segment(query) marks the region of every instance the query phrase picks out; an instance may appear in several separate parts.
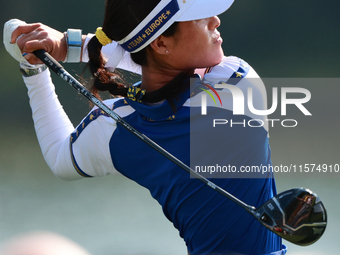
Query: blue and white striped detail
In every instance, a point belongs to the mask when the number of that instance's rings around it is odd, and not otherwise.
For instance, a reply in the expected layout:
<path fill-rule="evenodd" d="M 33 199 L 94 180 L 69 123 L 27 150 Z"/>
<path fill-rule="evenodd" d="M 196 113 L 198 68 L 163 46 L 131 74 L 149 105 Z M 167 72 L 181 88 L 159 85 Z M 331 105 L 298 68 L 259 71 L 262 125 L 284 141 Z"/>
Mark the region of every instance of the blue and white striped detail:
<path fill-rule="evenodd" d="M 99 116 L 104 116 L 102 115 L 109 117 L 103 110 L 99 109 L 92 111 L 80 124 L 76 129 L 71 135 L 70 141 L 72 145 L 76 140 L 77 140 L 79 136 L 83 131 L 92 121 L 96 120 Z"/>
<path fill-rule="evenodd" d="M 67 54 L 66 58 L 64 62 L 71 63 L 76 63 L 80 62 L 82 47 L 82 30 L 76 29 L 68 29 L 67 32 Z"/>

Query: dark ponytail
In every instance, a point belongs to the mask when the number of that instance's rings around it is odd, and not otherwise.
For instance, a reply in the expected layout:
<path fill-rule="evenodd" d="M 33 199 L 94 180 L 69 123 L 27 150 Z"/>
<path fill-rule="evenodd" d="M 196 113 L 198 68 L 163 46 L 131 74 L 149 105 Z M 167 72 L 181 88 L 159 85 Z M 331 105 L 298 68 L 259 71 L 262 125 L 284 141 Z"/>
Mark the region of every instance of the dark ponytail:
<path fill-rule="evenodd" d="M 128 88 L 121 83 L 118 82 L 119 78 L 118 74 L 110 72 L 109 70 L 105 68 L 105 61 L 101 53 L 102 45 L 98 40 L 96 36 L 95 36 L 89 41 L 88 45 L 89 61 L 88 66 L 93 77 L 94 78 L 90 90 L 96 97 L 100 98 L 98 91 L 107 91 L 111 94 L 115 96 L 126 96 Z"/>
<path fill-rule="evenodd" d="M 115 41 L 119 41 L 125 37 L 151 12 L 160 1 L 156 0 L 106 0 L 106 7 L 104 20 L 102 29 L 109 38 Z M 94 79 L 91 90 L 98 97 L 98 91 L 106 91 L 115 96 L 121 96 L 126 97 L 127 95 L 129 85 L 118 81 L 122 80 L 117 73 L 112 73 L 104 67 L 105 65 L 105 61 L 101 53 L 102 46 L 95 35 L 88 43 L 89 62 L 88 65 L 91 73 Z M 166 99 L 171 103 L 172 99 L 177 95 L 183 91 L 183 87 L 179 86 L 182 81 L 188 77 L 189 73 L 183 73 L 176 77 L 166 85 L 158 90 L 145 94 L 142 100 L 146 102 L 157 102 Z M 151 45 L 136 53 L 132 53 L 131 56 L 132 60 L 137 64 L 143 66 L 147 65 L 147 57 L 148 51 L 152 51 Z M 165 36 L 173 36 L 176 32 L 179 24 L 175 22 L 162 34 Z"/>
<path fill-rule="evenodd" d="M 105 15 L 102 28 L 105 33 L 111 40 L 118 41 L 124 38 L 151 12 L 160 1 L 161 0 L 106 0 L 105 5 Z M 87 47 L 88 47 L 89 60 L 88 65 L 93 78 L 91 89 L 92 93 L 99 97 L 98 91 L 106 91 L 115 96 L 120 96 L 127 97 L 128 85 L 123 85 L 123 83 L 117 80 L 122 80 L 116 72 L 112 73 L 104 67 L 105 65 L 105 61 L 101 53 L 102 46 L 95 35 L 89 42 Z M 138 65 L 146 65 L 146 49 L 134 54 L 136 59 L 132 58 Z"/>

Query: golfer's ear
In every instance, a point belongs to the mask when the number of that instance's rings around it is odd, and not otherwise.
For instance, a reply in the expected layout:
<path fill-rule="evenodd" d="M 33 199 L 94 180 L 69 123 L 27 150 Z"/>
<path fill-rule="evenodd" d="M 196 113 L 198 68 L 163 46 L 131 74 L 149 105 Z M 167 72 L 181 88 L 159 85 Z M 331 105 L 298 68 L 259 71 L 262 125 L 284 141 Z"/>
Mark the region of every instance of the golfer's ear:
<path fill-rule="evenodd" d="M 159 54 L 168 54 L 173 46 L 174 45 L 172 37 L 165 37 L 161 35 L 162 36 L 157 37 L 150 45 L 155 52 Z"/>

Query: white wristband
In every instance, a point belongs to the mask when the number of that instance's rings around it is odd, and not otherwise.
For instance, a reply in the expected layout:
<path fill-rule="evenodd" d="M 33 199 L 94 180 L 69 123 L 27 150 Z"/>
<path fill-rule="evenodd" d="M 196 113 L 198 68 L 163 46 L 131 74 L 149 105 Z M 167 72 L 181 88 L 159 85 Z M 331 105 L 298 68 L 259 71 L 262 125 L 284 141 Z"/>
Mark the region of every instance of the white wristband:
<path fill-rule="evenodd" d="M 64 62 L 71 63 L 78 63 L 81 61 L 82 43 L 82 30 L 76 29 L 68 29 L 67 32 L 67 53 L 66 58 Z"/>

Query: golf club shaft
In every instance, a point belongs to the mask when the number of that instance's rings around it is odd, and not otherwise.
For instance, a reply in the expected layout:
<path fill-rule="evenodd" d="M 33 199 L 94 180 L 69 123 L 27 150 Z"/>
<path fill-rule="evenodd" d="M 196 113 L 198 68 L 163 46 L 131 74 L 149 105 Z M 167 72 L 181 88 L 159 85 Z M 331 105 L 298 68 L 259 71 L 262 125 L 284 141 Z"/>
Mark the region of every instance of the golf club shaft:
<path fill-rule="evenodd" d="M 118 123 L 154 149 L 170 160 L 177 165 L 189 173 L 194 177 L 200 180 L 211 188 L 215 190 L 226 197 L 245 209 L 250 213 L 253 214 L 255 208 L 246 204 L 221 188 L 210 181 L 192 169 L 160 146 L 152 140 L 137 130 L 128 123 L 116 113 L 98 99 L 79 82 L 62 67 L 53 57 L 44 50 L 38 50 L 33 53 L 54 72 L 63 79 L 67 82 L 81 94 L 102 110 L 111 117 Z"/>

